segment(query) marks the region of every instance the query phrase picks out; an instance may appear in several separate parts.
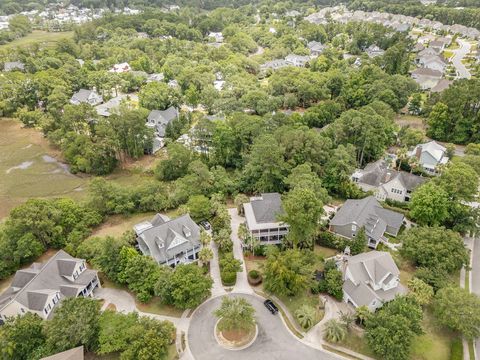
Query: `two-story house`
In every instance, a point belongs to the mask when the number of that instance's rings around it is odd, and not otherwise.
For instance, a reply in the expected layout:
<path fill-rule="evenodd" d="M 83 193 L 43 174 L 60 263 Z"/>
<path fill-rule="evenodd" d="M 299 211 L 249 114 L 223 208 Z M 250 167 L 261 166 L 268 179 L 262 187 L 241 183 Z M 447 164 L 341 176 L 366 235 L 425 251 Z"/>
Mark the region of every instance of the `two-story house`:
<path fill-rule="evenodd" d="M 377 199 L 381 201 L 388 199 L 406 203 L 410 200 L 412 193 L 417 187 L 425 182 L 426 178 L 402 171 L 398 171 L 390 168 L 385 160 L 381 159 L 373 163 L 368 164 L 364 169 L 357 169 L 354 173 L 351 178 L 363 191 L 372 191 Z"/>
<path fill-rule="evenodd" d="M 200 235 L 200 228 L 191 218 L 189 214 L 183 215 L 172 220 L 167 215 L 156 214 L 151 220 L 140 223 L 134 226 L 134 231 L 137 237 L 138 248 L 145 256 L 150 256 L 160 265 L 167 265 L 174 267 L 178 264 L 191 262 L 197 260 L 199 252 L 201 248 Z"/>
<path fill-rule="evenodd" d="M 407 290 L 400 282 L 399 277 L 399 270 L 389 252 L 372 251 L 352 256 L 345 255 L 339 265 L 342 271 L 344 282 L 343 287 L 344 301 L 351 304 L 356 308 L 362 306 L 367 306 L 370 311 L 374 311 L 379 308 L 386 302 L 393 300 L 398 295 L 406 294 Z"/>
<path fill-rule="evenodd" d="M 70 98 L 70 103 L 74 105 L 78 105 L 82 103 L 86 103 L 92 105 L 90 106 L 95 106 L 100 104 L 103 103 L 103 99 L 101 95 L 98 94 L 95 90 L 81 89 L 78 92 L 74 93 L 71 99 Z"/>
<path fill-rule="evenodd" d="M 164 146 L 164 141 L 166 129 L 168 124 L 179 117 L 178 109 L 171 107 L 165 110 L 152 110 L 148 116 L 146 124 L 147 127 L 154 129 L 155 133 L 155 137 L 153 147 L 153 153 L 157 152 L 161 148 Z"/>
<path fill-rule="evenodd" d="M 87 269 L 85 260 L 72 257 L 64 251 L 60 250 L 44 264 L 38 263 L 34 263 L 31 267 L 17 271 L 14 277 L 11 285 L 4 293 L 0 295 L 0 321 L 4 321 L 9 317 L 25 314 L 27 312 L 35 313 L 44 319 L 49 319 L 52 315 L 53 311 L 63 299 L 71 297 L 91 297 L 95 288 L 100 287 L 97 271 Z"/>
<path fill-rule="evenodd" d="M 413 150 L 407 154 L 411 157 L 416 157 L 419 163 L 426 172 L 430 174 L 437 174 L 438 166 L 444 165 L 448 163 L 449 159 L 446 154 L 446 147 L 443 146 L 435 141 L 431 141 L 426 143 L 417 145 Z"/>
<path fill-rule="evenodd" d="M 375 250 L 380 242 L 388 242 L 384 235 L 388 234 L 396 237 L 403 223 L 404 215 L 384 208 L 380 204 L 374 196 L 370 196 L 363 199 L 355 200 L 349 199 L 341 206 L 335 215 L 330 221 L 329 226 L 329 230 L 337 235 L 352 239 L 356 237 L 360 229 L 364 228 L 367 239 L 367 245 Z"/>
<path fill-rule="evenodd" d="M 287 235 L 289 226 L 285 222 L 279 221 L 279 217 L 284 214 L 281 197 L 279 193 L 264 193 L 257 197 L 252 197 L 249 203 L 243 204 L 246 221 L 246 226 L 251 236 L 252 236 L 259 240 L 262 245 L 271 244 L 280 244 L 285 236 Z"/>

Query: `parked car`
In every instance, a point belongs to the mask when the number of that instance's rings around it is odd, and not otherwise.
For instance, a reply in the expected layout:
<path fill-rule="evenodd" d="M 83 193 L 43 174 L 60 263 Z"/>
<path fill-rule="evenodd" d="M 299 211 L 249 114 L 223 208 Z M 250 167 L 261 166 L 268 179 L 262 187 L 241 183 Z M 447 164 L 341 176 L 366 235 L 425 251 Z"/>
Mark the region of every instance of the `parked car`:
<path fill-rule="evenodd" d="M 265 307 L 274 315 L 278 312 L 278 308 L 277 307 L 273 302 L 272 300 L 268 299 L 264 301 L 264 303 Z"/>
<path fill-rule="evenodd" d="M 204 229 L 208 231 L 209 230 L 211 229 L 211 226 L 209 222 L 207 221 L 204 221 L 200 222 L 200 224 Z"/>

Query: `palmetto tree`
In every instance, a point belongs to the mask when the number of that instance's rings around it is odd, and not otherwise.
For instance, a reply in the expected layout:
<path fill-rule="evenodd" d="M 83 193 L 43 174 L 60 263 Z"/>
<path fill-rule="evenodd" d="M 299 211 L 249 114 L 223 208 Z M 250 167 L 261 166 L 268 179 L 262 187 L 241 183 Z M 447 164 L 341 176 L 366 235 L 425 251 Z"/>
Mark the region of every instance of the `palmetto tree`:
<path fill-rule="evenodd" d="M 214 311 L 214 315 L 221 319 L 221 326 L 219 322 L 219 328 L 221 331 L 226 330 L 248 330 L 255 325 L 255 310 L 251 304 L 246 299 L 239 297 L 229 297 L 225 296 L 222 300 L 221 307 Z"/>
<path fill-rule="evenodd" d="M 341 321 L 345 326 L 347 330 L 350 330 L 352 326 L 355 321 L 356 317 L 355 315 L 349 312 L 344 312 L 340 311 L 340 319 Z"/>
<path fill-rule="evenodd" d="M 412 173 L 414 169 L 416 169 L 419 165 L 419 161 L 417 157 L 413 156 L 408 159 L 408 164 L 410 167 L 410 173 Z"/>
<path fill-rule="evenodd" d="M 202 229 L 200 233 L 200 239 L 201 243 L 203 246 L 207 246 L 209 245 L 211 241 L 211 237 L 206 231 Z"/>
<path fill-rule="evenodd" d="M 360 323 L 361 324 L 363 325 L 368 318 L 371 314 L 371 313 L 367 306 L 363 305 L 365 306 L 361 306 L 356 309 L 356 316 Z"/>
<path fill-rule="evenodd" d="M 295 311 L 295 315 L 299 323 L 304 329 L 308 329 L 312 327 L 316 317 L 316 312 L 315 308 L 312 307 L 307 305 L 303 305 Z"/>
<path fill-rule="evenodd" d="M 206 247 L 204 247 L 199 251 L 198 256 L 199 260 L 204 264 L 208 264 L 211 260 L 213 257 L 213 252 L 210 248 Z"/>
<path fill-rule="evenodd" d="M 397 155 L 399 161 L 397 170 L 399 171 L 401 168 L 402 163 L 407 159 L 407 153 L 408 149 L 405 147 L 403 147 L 399 149 L 398 148 Z"/>
<path fill-rule="evenodd" d="M 331 319 L 326 322 L 325 326 L 324 331 L 325 336 L 328 341 L 335 343 L 343 341 L 346 337 L 347 331 L 345 327 L 342 323 L 335 319 Z"/>

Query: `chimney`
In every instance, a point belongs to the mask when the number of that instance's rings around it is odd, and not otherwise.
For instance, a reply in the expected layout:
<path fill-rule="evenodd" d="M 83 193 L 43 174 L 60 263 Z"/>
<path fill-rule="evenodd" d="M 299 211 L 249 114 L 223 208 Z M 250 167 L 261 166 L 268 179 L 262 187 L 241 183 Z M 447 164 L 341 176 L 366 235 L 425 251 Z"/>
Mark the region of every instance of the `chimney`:
<path fill-rule="evenodd" d="M 417 147 L 415 155 L 418 158 L 416 159 L 420 159 L 422 151 L 422 146 L 421 145 L 417 146 Z"/>

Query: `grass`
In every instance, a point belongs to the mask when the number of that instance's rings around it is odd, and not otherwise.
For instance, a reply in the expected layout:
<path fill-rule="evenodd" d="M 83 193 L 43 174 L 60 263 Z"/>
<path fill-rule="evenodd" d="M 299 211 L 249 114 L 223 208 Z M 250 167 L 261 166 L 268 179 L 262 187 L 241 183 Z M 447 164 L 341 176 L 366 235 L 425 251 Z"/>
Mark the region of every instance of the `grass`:
<path fill-rule="evenodd" d="M 353 330 L 348 333 L 348 334 L 343 341 L 338 344 L 339 345 L 359 353 L 370 357 L 375 358 L 373 351 L 369 347 L 367 343 L 362 334 L 361 334 Z"/>
<path fill-rule="evenodd" d="M 395 123 L 401 127 L 407 125 L 414 129 L 419 129 L 425 132 L 426 128 L 422 117 L 411 115 L 397 115 L 395 119 Z"/>
<path fill-rule="evenodd" d="M 312 326 L 313 326 L 323 319 L 324 313 L 323 309 L 319 309 L 320 305 L 320 300 L 318 295 L 311 294 L 309 290 L 308 290 L 294 296 L 277 296 L 283 303 L 287 308 L 290 313 L 295 320 L 299 328 L 301 327 L 297 320 L 295 315 L 295 311 L 303 305 L 307 305 L 313 307 L 316 311 L 316 318 Z"/>
<path fill-rule="evenodd" d="M 454 51 L 446 50 L 443 52 L 443 56 L 447 59 L 448 59 L 452 57 L 453 57 L 454 53 L 452 52 Z"/>
<path fill-rule="evenodd" d="M 88 351 L 85 355 L 85 360 L 119 360 L 120 358 L 120 354 L 118 353 L 114 353 L 103 355 L 98 355 L 94 353 L 88 353 Z M 174 360 L 179 359 L 177 352 L 175 343 L 168 346 L 168 355 L 166 359 L 169 360 Z"/>
<path fill-rule="evenodd" d="M 73 37 L 73 31 L 65 32 L 50 32 L 38 30 L 34 30 L 33 32 L 24 37 L 15 40 L 9 43 L 0 46 L 0 50 L 3 49 L 9 49 L 19 47 L 25 47 L 34 44 L 38 43 L 43 44 L 47 47 L 51 47 L 55 45 L 59 41 L 63 39 L 68 39 Z"/>
<path fill-rule="evenodd" d="M 142 213 L 131 215 L 114 215 L 107 218 L 105 222 L 98 227 L 93 231 L 92 236 L 97 236 L 101 237 L 106 236 L 112 236 L 116 237 L 120 236 L 127 231 L 132 229 L 134 225 L 143 221 L 148 220 L 156 213 L 150 212 L 148 213 Z"/>
<path fill-rule="evenodd" d="M 143 312 L 151 313 L 159 315 L 174 317 L 180 318 L 183 312 L 183 310 L 174 307 L 169 305 L 163 304 L 158 297 L 154 297 L 147 303 L 142 303 L 136 300 L 136 305 L 139 310 Z"/>
<path fill-rule="evenodd" d="M 51 147 L 41 133 L 34 129 L 23 129 L 20 122 L 10 119 L 2 118 L 0 122 L 0 143 L 2 151 L 0 151 L 0 220 L 8 215 L 11 209 L 31 198 L 41 198 L 70 197 L 78 201 L 85 197 L 88 178 L 72 175 L 66 170 L 64 164 L 55 159 L 61 159 L 59 151 Z"/>
<path fill-rule="evenodd" d="M 337 250 L 325 247 L 319 246 L 320 245 L 315 245 L 314 249 L 314 253 L 322 257 L 322 259 L 324 259 L 332 257 L 338 254 L 339 253 Z"/>

